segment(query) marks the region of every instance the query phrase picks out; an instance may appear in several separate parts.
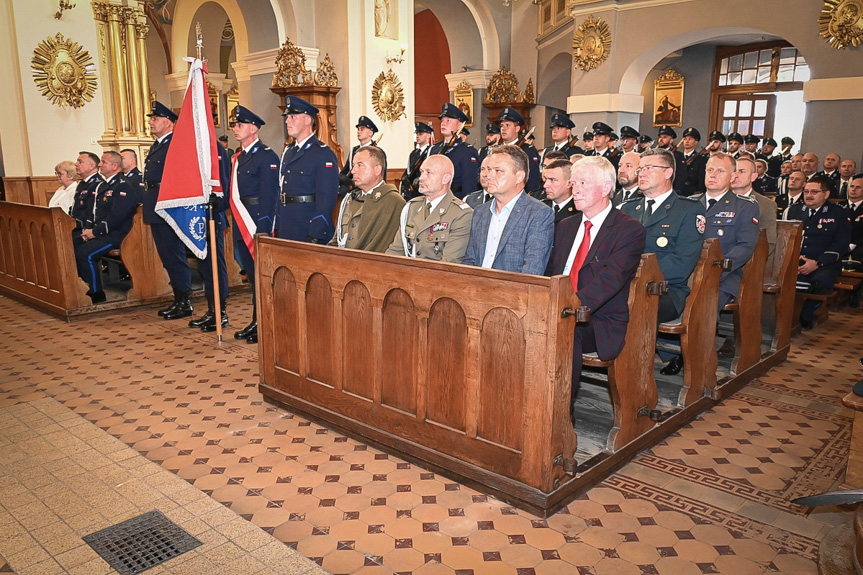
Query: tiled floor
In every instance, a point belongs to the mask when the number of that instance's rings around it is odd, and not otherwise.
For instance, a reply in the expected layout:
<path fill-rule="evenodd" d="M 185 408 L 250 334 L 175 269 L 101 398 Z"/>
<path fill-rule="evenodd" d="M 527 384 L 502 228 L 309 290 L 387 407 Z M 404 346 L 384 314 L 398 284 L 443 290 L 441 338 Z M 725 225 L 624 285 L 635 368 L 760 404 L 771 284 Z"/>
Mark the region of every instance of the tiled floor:
<path fill-rule="evenodd" d="M 492 574 L 696 574 L 815 573 L 819 540 L 836 524 L 850 522 L 850 512 L 834 509 L 805 510 L 788 503 L 795 497 L 825 490 L 842 482 L 852 420 L 840 401 L 863 371 L 858 365 L 859 347 L 854 336 L 863 324 L 863 316 L 848 312 L 833 314 L 829 325 L 794 339 L 794 352 L 785 363 L 701 417 L 550 518 L 543 520 L 264 402 L 257 392 L 257 348 L 229 338 L 219 347 L 212 336 L 186 328 L 185 323 L 163 321 L 147 308 L 67 324 L 0 296 L 0 334 L 7 346 L 0 370 L 0 407 L 51 397 L 333 573 Z M 250 310 L 248 294 L 233 301 L 229 311 L 234 326 L 245 326 Z"/>

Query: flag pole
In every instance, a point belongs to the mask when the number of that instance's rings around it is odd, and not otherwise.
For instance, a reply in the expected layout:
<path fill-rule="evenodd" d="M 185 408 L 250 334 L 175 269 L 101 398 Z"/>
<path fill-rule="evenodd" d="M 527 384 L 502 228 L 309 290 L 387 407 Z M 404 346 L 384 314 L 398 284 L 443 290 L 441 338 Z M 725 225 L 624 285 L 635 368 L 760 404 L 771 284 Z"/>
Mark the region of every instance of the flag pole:
<path fill-rule="evenodd" d="M 218 267 L 216 243 L 216 232 L 214 202 L 215 194 L 211 192 L 209 200 L 207 204 L 209 227 L 211 267 L 213 290 L 213 303 L 215 314 L 215 320 L 217 339 L 220 344 L 222 341 L 222 337 L 220 285 L 218 273 Z M 203 61 L 202 56 L 203 42 L 200 22 L 196 22 L 196 55 L 197 59 Z"/>

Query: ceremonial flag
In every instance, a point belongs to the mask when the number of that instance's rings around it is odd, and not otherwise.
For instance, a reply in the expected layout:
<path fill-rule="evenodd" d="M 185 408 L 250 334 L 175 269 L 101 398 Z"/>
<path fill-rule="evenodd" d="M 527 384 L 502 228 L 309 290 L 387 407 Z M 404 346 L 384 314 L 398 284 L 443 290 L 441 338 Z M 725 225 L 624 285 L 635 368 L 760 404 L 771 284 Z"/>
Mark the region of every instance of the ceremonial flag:
<path fill-rule="evenodd" d="M 211 192 L 221 192 L 217 146 L 210 101 L 204 79 L 207 72 L 206 66 L 199 58 L 183 58 L 191 63 L 188 82 L 183 103 L 168 152 L 156 207 L 156 211 L 174 230 L 186 246 L 199 258 L 206 258 L 207 250 L 206 237 L 207 205 Z"/>

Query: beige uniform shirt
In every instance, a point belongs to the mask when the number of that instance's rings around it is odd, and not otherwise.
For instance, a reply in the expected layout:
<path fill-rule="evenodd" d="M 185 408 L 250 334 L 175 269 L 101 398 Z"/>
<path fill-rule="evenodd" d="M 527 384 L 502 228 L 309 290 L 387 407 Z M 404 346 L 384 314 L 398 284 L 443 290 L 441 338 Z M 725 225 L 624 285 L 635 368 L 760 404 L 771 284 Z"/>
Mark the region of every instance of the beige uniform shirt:
<path fill-rule="evenodd" d="M 402 213 L 400 229 L 385 253 L 397 255 L 405 255 L 405 244 L 411 257 L 456 263 L 460 263 L 464 257 L 469 242 L 473 213 L 473 209 L 449 191 L 426 218 L 424 213 L 427 200 L 423 196 L 412 199 L 405 207 L 406 213 Z"/>

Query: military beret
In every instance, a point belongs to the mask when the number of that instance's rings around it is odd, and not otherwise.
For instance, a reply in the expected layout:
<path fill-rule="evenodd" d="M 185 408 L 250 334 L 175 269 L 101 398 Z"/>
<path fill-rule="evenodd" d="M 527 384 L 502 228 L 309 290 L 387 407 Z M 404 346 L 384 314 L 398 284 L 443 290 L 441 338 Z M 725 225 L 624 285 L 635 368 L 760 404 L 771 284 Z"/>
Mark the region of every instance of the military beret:
<path fill-rule="evenodd" d="M 742 135 L 736 132 L 732 132 L 727 136 L 728 141 L 736 141 L 740 143 L 744 143 L 744 139 Z"/>
<path fill-rule="evenodd" d="M 559 113 L 554 113 L 551 118 L 551 127 L 560 127 L 564 128 L 571 129 L 575 128 L 575 124 L 567 115 Z"/>
<path fill-rule="evenodd" d="M 787 136 L 781 139 L 781 142 L 783 146 L 788 145 L 793 146 L 795 145 L 795 141 L 791 138 Z"/>
<path fill-rule="evenodd" d="M 623 126 L 620 130 L 621 138 L 638 138 L 641 134 L 636 130 L 629 126 Z"/>
<path fill-rule="evenodd" d="M 510 121 L 515 123 L 519 125 L 524 125 L 525 121 L 523 117 L 517 110 L 507 107 L 502 110 L 500 116 L 500 121 Z"/>
<path fill-rule="evenodd" d="M 675 139 L 677 138 L 676 130 L 667 125 L 662 125 L 658 131 L 658 135 L 668 135 Z"/>
<path fill-rule="evenodd" d="M 299 97 L 287 95 L 284 99 L 285 106 L 285 110 L 282 115 L 306 114 L 313 117 L 320 113 L 318 109 L 307 101 Z"/>
<path fill-rule="evenodd" d="M 236 123 L 252 124 L 260 128 L 261 126 L 265 125 L 265 121 L 249 110 L 241 105 L 236 105 L 232 111 L 230 121 Z"/>
<path fill-rule="evenodd" d="M 496 124 L 492 123 L 488 123 L 486 127 L 486 133 L 491 134 L 500 134 L 500 127 Z"/>
<path fill-rule="evenodd" d="M 763 140 L 762 145 L 765 146 L 771 146 L 775 147 L 778 145 L 776 141 L 772 138 L 768 137 Z"/>
<path fill-rule="evenodd" d="M 152 116 L 163 117 L 168 119 L 172 122 L 176 122 L 179 116 L 169 108 L 160 102 L 154 100 L 151 107 L 151 111 L 147 116 Z"/>
<path fill-rule="evenodd" d="M 696 128 L 692 127 L 688 127 L 683 133 L 683 137 L 689 136 L 700 142 L 701 138 L 700 132 Z"/>
<path fill-rule="evenodd" d="M 752 135 L 748 135 L 744 137 L 744 143 L 749 144 L 757 144 L 760 142 L 760 138 L 756 136 Z"/>
<path fill-rule="evenodd" d="M 374 133 L 378 132 L 377 126 L 373 123 L 371 119 L 365 116 L 360 116 L 356 125 L 357 128 L 362 126 L 367 128 Z"/>
<path fill-rule="evenodd" d="M 652 143 L 654 139 L 650 136 L 646 134 L 639 136 L 639 142 L 642 144 Z"/>
<path fill-rule="evenodd" d="M 593 132 L 589 131 L 585 131 L 582 137 L 583 142 L 584 141 L 592 141 L 594 137 L 594 136 Z"/>
<path fill-rule="evenodd" d="M 442 110 L 439 118 L 442 119 L 446 117 L 450 118 L 454 118 L 460 122 L 466 122 L 468 119 L 467 115 L 458 108 L 458 107 L 451 103 L 446 103 L 442 106 Z"/>
<path fill-rule="evenodd" d="M 415 131 L 418 133 L 433 133 L 433 127 L 428 124 L 424 122 L 415 122 Z"/>
<path fill-rule="evenodd" d="M 595 135 L 609 135 L 613 131 L 611 127 L 606 124 L 602 122 L 595 122 L 592 126 L 592 130 Z"/>
<path fill-rule="evenodd" d="M 720 131 L 714 130 L 709 135 L 709 141 L 717 140 L 723 143 L 727 142 L 726 138 Z"/>

